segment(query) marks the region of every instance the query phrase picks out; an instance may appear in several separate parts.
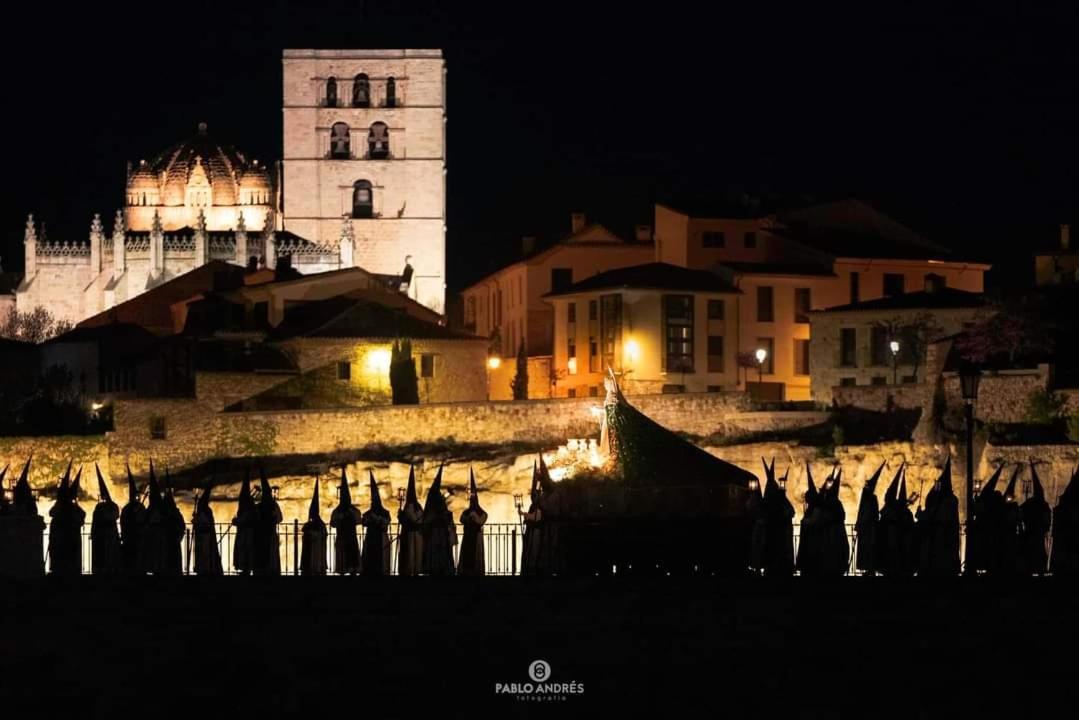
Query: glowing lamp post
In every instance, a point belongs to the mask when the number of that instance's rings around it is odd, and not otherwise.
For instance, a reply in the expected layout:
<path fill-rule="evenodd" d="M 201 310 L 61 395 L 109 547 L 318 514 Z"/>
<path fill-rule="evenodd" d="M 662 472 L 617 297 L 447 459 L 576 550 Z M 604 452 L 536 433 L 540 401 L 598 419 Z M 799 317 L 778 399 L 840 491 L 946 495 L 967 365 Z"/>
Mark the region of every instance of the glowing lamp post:
<path fill-rule="evenodd" d="M 405 488 L 399 487 L 396 491 L 396 496 L 399 506 L 399 510 L 403 508 L 406 496 L 406 492 Z"/>
<path fill-rule="evenodd" d="M 893 340 L 888 344 L 892 355 L 893 363 L 893 385 L 898 384 L 897 379 L 897 370 L 898 354 L 901 346 L 897 340 Z"/>
<path fill-rule="evenodd" d="M 627 339 L 624 344 L 623 352 L 624 356 L 624 362 L 626 366 L 631 368 L 636 365 L 640 357 L 640 346 L 637 340 L 633 339 Z"/>
<path fill-rule="evenodd" d="M 964 575 L 973 576 L 976 572 L 970 560 L 971 556 L 971 531 L 974 509 L 974 456 L 973 452 L 974 430 L 974 404 L 977 398 L 981 372 L 972 364 L 968 362 L 963 364 L 959 372 L 962 397 L 965 403 L 967 446 L 966 460 L 967 468 L 966 499 L 966 524 L 967 532 L 966 555 L 964 567 Z"/>
<path fill-rule="evenodd" d="M 762 385 L 763 373 L 763 366 L 769 353 L 763 348 L 758 348 L 755 353 L 755 356 L 758 363 L 759 375 L 759 386 Z"/>
<path fill-rule="evenodd" d="M 489 369 L 494 370 L 498 369 L 501 365 L 501 358 L 498 356 L 492 356 L 488 358 L 487 365 Z"/>

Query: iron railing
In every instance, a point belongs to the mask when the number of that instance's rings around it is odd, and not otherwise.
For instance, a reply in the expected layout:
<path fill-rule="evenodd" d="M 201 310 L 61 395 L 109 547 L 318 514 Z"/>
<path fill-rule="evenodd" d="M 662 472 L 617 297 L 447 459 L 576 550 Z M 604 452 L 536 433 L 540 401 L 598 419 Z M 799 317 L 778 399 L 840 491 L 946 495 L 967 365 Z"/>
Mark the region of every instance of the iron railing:
<path fill-rule="evenodd" d="M 496 576 L 519 575 L 521 566 L 522 528 L 518 523 L 489 523 L 484 526 L 484 542 L 486 574 Z M 278 527 L 279 547 L 282 575 L 299 575 L 302 546 L 302 522 L 282 522 Z M 237 527 L 229 523 L 215 523 L 223 569 L 226 575 L 236 575 L 233 558 Z M 181 546 L 184 574 L 194 574 L 194 528 L 188 523 Z M 92 566 L 91 528 L 88 522 L 82 527 L 81 536 L 82 569 L 84 574 L 90 574 Z M 848 560 L 847 575 L 861 575 L 855 567 L 858 539 L 854 524 L 846 524 L 850 552 Z M 335 555 L 336 529 L 327 526 L 326 561 L 328 574 L 336 574 Z M 388 532 L 391 545 L 391 575 L 397 575 L 399 524 L 389 525 Z M 800 524 L 793 524 L 793 556 L 797 558 L 800 540 Z M 960 558 L 966 558 L 966 524 L 960 528 Z M 459 560 L 460 540 L 463 536 L 463 526 L 457 525 L 458 543 L 453 546 L 454 564 Z M 42 537 L 46 572 L 49 572 L 48 535 L 47 530 Z M 1052 557 L 1052 534 L 1048 533 L 1045 540 L 1047 557 Z M 362 525 L 357 530 L 357 540 L 362 548 L 366 530 Z"/>

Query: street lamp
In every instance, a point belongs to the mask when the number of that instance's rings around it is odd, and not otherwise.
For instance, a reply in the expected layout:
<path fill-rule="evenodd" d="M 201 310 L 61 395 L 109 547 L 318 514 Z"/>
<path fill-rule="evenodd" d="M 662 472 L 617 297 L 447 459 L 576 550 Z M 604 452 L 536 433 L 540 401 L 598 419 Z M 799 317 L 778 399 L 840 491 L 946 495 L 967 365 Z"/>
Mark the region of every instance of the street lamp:
<path fill-rule="evenodd" d="M 893 362 L 893 385 L 898 385 L 897 376 L 897 366 L 898 354 L 900 349 L 900 345 L 898 341 L 893 339 L 889 342 L 889 347 L 892 354 Z"/>
<path fill-rule="evenodd" d="M 965 404 L 967 438 L 967 451 L 966 520 L 967 536 L 964 574 L 971 576 L 977 572 L 970 561 L 971 555 L 971 547 L 974 506 L 974 459 L 973 448 L 974 426 L 974 402 L 976 401 L 981 374 L 980 370 L 970 362 L 964 362 L 959 371 L 962 398 Z"/>
<path fill-rule="evenodd" d="M 763 365 L 767 357 L 768 353 L 764 348 L 758 348 L 755 353 L 758 364 L 759 372 L 759 386 L 762 385 Z"/>
<path fill-rule="evenodd" d="M 406 498 L 406 492 L 405 488 L 398 487 L 396 491 L 396 497 L 399 504 L 399 510 L 402 509 Z"/>

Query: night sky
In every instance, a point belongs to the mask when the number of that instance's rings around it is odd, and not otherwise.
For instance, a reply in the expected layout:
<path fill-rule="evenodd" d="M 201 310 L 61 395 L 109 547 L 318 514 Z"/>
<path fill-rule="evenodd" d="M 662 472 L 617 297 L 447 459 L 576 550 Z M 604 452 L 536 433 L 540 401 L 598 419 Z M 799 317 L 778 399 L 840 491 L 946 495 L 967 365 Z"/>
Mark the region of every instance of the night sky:
<path fill-rule="evenodd" d="M 448 63 L 449 246 L 451 287 L 460 288 L 516 253 L 521 235 L 551 236 L 568 229 L 570 211 L 579 209 L 619 231 L 650 220 L 652 201 L 716 190 L 815 196 L 860 195 L 969 257 L 1003 260 L 1007 240 L 1021 257 L 1031 238 L 1050 241 L 1057 223 L 1071 218 L 1079 186 L 1076 108 L 1079 71 L 1074 10 L 1033 11 L 1013 2 L 969 11 L 948 3 L 753 3 L 731 8 L 674 2 L 583 7 L 585 3 L 480 4 L 379 1 L 246 3 L 243 8 L 193 2 L 68 9 L 41 2 L 4 21 L 6 180 L 0 215 L 0 251 L 6 271 L 21 266 L 23 225 L 27 211 L 46 222 L 50 240 L 85 239 L 92 212 L 101 212 L 107 226 L 123 197 L 125 161 L 148 157 L 192 133 L 204 119 L 213 135 L 265 160 L 280 157 L 281 109 L 280 52 L 283 47 L 442 47 Z"/>

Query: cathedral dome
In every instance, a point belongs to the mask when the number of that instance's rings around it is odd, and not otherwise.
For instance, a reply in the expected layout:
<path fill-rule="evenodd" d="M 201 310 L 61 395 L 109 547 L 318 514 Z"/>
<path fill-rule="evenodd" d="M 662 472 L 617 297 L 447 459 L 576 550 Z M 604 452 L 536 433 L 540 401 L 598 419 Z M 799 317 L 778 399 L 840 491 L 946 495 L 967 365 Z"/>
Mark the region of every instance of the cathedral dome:
<path fill-rule="evenodd" d="M 139 164 L 129 175 L 127 186 L 128 205 L 155 205 L 160 203 L 160 189 L 158 176 L 144 159 Z"/>
<path fill-rule="evenodd" d="M 237 188 L 239 177 L 247 166 L 247 162 L 243 154 L 231 146 L 217 143 L 208 134 L 206 124 L 200 123 L 197 135 L 166 150 L 149 163 L 151 170 L 164 178 L 162 205 L 184 205 L 189 181 L 199 165 L 212 189 L 212 204 L 218 206 L 237 205 Z"/>
<path fill-rule="evenodd" d="M 265 165 L 260 164 L 258 160 L 253 160 L 241 173 L 239 181 L 241 204 L 268 204 L 271 191 L 271 184 L 269 172 Z"/>

